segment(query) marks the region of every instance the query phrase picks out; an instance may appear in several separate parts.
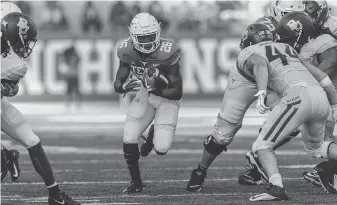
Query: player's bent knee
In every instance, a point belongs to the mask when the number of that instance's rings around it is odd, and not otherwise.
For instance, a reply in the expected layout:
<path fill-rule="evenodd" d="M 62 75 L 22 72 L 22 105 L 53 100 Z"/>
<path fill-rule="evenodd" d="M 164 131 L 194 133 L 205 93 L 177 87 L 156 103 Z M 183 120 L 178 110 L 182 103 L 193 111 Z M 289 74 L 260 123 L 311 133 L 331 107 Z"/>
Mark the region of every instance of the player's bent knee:
<path fill-rule="evenodd" d="M 166 152 L 160 151 L 159 152 L 156 148 L 155 150 L 156 154 L 162 156 L 167 154 L 168 150 L 164 151 Z"/>
<path fill-rule="evenodd" d="M 328 150 L 331 143 L 333 143 L 334 142 L 324 141 L 323 142 L 318 148 L 305 148 L 305 151 L 310 155 L 315 158 L 321 158 L 328 159 Z"/>
<path fill-rule="evenodd" d="M 154 148 L 157 154 L 160 155 L 164 155 L 167 153 L 171 146 L 175 132 L 175 127 L 170 126 L 166 125 L 155 125 L 155 130 L 153 144 L 154 144 Z"/>
<path fill-rule="evenodd" d="M 205 139 L 204 143 L 204 147 L 207 152 L 211 154 L 216 156 L 220 154 L 224 151 L 227 151 L 227 146 L 225 145 L 219 144 L 212 135 L 210 135 Z"/>
<path fill-rule="evenodd" d="M 28 139 L 24 139 L 22 142 L 22 145 L 26 148 L 28 149 L 29 148 L 33 147 L 39 143 L 40 143 L 40 140 L 38 136 L 33 133 L 29 135 L 30 136 L 26 138 Z"/>
<path fill-rule="evenodd" d="M 269 149 L 273 148 L 273 143 L 269 142 L 270 141 L 260 140 L 256 140 L 253 144 L 252 146 L 252 150 L 254 153 L 260 150 L 265 149 Z"/>

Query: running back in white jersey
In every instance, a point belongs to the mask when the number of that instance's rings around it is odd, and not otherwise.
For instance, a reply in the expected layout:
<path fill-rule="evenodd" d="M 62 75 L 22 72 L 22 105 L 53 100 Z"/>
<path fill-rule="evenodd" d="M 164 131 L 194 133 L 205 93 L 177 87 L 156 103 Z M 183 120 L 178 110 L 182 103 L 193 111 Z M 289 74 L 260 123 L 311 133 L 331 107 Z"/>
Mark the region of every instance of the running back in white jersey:
<path fill-rule="evenodd" d="M 14 52 L 10 52 L 5 58 L 3 57 L 1 57 L 1 79 L 4 79 L 16 81 L 19 80 L 24 77 L 27 72 L 28 66 L 27 67 L 27 62 L 22 59 L 16 54 Z"/>
<path fill-rule="evenodd" d="M 253 74 L 247 69 L 245 65 L 247 60 L 254 54 L 259 55 L 263 57 L 269 62 L 270 66 L 268 66 L 269 77 L 268 82 L 268 88 L 274 90 L 279 96 L 283 96 L 285 91 L 291 86 L 296 84 L 307 85 L 320 85 L 317 81 L 302 63 L 298 56 L 297 52 L 293 49 L 290 45 L 282 43 L 274 43 L 270 41 L 266 42 L 263 42 L 246 48 L 240 52 L 237 63 L 237 68 L 239 73 L 248 79 L 254 80 Z"/>

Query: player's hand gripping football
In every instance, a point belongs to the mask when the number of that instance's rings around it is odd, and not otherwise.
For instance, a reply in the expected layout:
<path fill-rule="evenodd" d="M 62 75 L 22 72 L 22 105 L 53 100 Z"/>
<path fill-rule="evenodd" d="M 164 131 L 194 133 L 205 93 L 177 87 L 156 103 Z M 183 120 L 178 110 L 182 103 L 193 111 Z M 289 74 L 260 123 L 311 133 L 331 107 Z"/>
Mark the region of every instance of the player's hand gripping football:
<path fill-rule="evenodd" d="M 265 90 L 260 90 L 253 96 L 257 96 L 258 97 L 257 101 L 256 106 L 257 111 L 261 114 L 266 114 L 270 109 L 271 108 L 265 105 L 265 101 L 267 96 L 267 91 Z"/>
<path fill-rule="evenodd" d="M 168 81 L 166 77 L 160 73 L 158 69 L 156 68 L 149 68 L 144 72 L 143 77 L 144 86 L 150 94 L 151 93 L 159 93 L 156 91 L 160 91 L 157 89 L 161 89 L 156 87 L 156 82 L 159 80 L 166 85 L 168 85 Z"/>
<path fill-rule="evenodd" d="M 125 92 L 123 96 L 123 99 L 127 93 L 132 92 L 136 92 L 140 90 L 141 85 L 141 81 L 137 79 L 131 79 L 131 80 L 123 85 L 123 90 L 124 88 Z"/>

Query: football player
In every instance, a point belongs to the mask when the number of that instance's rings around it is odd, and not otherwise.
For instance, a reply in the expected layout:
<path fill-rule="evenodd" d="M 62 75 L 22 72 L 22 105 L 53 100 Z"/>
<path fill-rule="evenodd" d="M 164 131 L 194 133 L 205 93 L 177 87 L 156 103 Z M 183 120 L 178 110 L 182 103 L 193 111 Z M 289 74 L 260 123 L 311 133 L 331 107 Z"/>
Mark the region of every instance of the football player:
<path fill-rule="evenodd" d="M 244 44 L 249 46 L 239 54 L 239 65 L 243 69 L 251 70 L 261 93 L 266 93 L 267 86 L 275 91 L 282 98 L 268 116 L 257 139 L 252 146 L 252 150 L 256 154 L 260 164 L 264 170 L 268 178 L 269 183 L 267 184 L 265 193 L 251 197 L 249 201 L 264 201 L 287 200 L 289 199 L 283 185 L 281 176 L 278 169 L 277 159 L 273 149 L 276 144 L 289 136 L 290 133 L 301 125 L 301 133 L 304 143 L 306 152 L 316 158 L 323 158 L 332 160 L 330 164 L 325 164 L 325 166 L 319 166 L 318 176 L 323 187 L 327 188 L 331 188 L 331 181 L 337 169 L 332 170 L 337 159 L 337 144 L 328 140 L 324 140 L 325 136 L 325 124 L 332 110 L 334 120 L 337 120 L 337 93 L 330 79 L 325 73 L 308 63 L 303 64 L 294 48 L 301 48 L 307 41 L 315 36 L 314 26 L 308 15 L 302 12 L 291 12 L 283 17 L 276 28 L 279 43 L 257 41 L 253 42 L 249 40 Z M 261 34 L 265 33 L 264 29 L 258 29 L 256 26 L 249 28 L 247 39 L 261 39 Z M 264 101 L 265 95 L 259 95 L 259 101 Z M 258 102 L 257 107 L 261 111 L 261 106 Z M 255 73 L 255 69 L 261 71 Z"/>
<path fill-rule="evenodd" d="M 204 149 L 202 157 L 196 169 L 192 170 L 191 177 L 186 188 L 190 192 L 200 191 L 203 183 L 206 176 L 207 170 L 217 156 L 228 148 L 225 147 L 230 144 L 238 130 L 241 128 L 244 115 L 249 106 L 257 99 L 256 93 L 258 92 L 256 85 L 252 81 L 251 77 L 248 76 L 235 66 L 230 70 L 228 82 L 225 92 L 221 109 L 217 117 L 217 120 L 212 134 L 208 136 L 204 142 Z M 261 23 L 267 26 L 272 32 L 275 31 L 277 20 L 286 13 L 297 9 L 302 12 L 304 8 L 302 1 L 277 1 L 277 9 L 273 9 L 274 16 L 261 18 L 257 20 L 257 23 Z M 267 100 L 267 105 L 275 100 L 268 100 L 279 96 L 271 92 L 268 96 Z M 261 175 L 259 174 L 256 180 L 251 180 L 257 183 L 262 183 Z M 244 38 L 248 36 L 243 36 Z"/>
<path fill-rule="evenodd" d="M 27 149 L 33 165 L 36 171 L 43 179 L 49 192 L 49 196 L 48 201 L 49 205 L 57 205 L 61 204 L 70 205 L 78 205 L 79 203 L 73 200 L 63 192 L 61 192 L 59 187 L 55 180 L 49 161 L 42 147 L 39 137 L 35 135 L 31 128 L 20 111 L 9 102 L 7 98 L 13 96 L 13 93 L 9 93 L 1 89 L 2 96 L 1 99 L 1 131 L 2 131 L 23 145 Z M 31 53 L 37 40 L 37 29 L 35 24 L 30 17 L 22 13 L 14 12 L 15 13 L 10 13 L 3 17 L 1 21 L 2 29 L 2 37 L 5 41 L 9 49 L 2 50 L 1 69 L 1 80 L 12 82 L 18 81 L 25 76 L 27 69 L 27 63 L 24 61 Z"/>
<path fill-rule="evenodd" d="M 7 165 L 2 167 L 1 180 L 1 182 L 5 181 L 7 177 L 7 172 L 9 171 L 11 175 L 11 178 L 13 182 L 18 180 L 20 173 L 19 161 L 20 153 L 16 150 L 10 150 L 5 147 L 2 144 L 2 156 L 1 160 L 6 160 L 5 162 L 1 161 L 2 165 Z M 1 78 L 1 96 L 5 95 L 8 96 L 13 96 L 17 94 L 19 88 L 18 86 L 18 82 L 16 81 L 7 81 Z M 6 15 L 13 12 L 21 12 L 20 8 L 15 4 L 11 2 L 2 2 L 0 3 L 1 11 L 1 19 Z M 1 54 L 5 54 L 9 48 L 9 47 L 7 43 L 1 35 Z M 2 77 L 2 72 L 1 75 Z"/>
<path fill-rule="evenodd" d="M 133 100 L 128 111 L 124 127 L 123 144 L 124 157 L 128 166 L 131 177 L 131 184 L 122 192 L 129 193 L 141 192 L 143 188 L 138 162 L 140 155 L 147 156 L 153 148 L 158 155 L 165 155 L 168 151 L 171 145 L 175 132 L 177 123 L 178 113 L 183 92 L 182 89 L 182 78 L 180 72 L 180 61 L 181 51 L 177 44 L 170 41 L 160 38 L 160 23 L 151 15 L 147 13 L 138 13 L 132 20 L 129 27 L 130 37 L 122 41 L 119 45 L 117 53 L 120 60 L 120 63 L 114 85 L 116 92 L 122 94 L 131 91 L 137 91 L 136 97 Z M 153 121 L 155 123 L 151 127 L 147 138 L 139 151 L 138 142 L 142 134 L 151 123 Z M 133 79 L 129 80 L 130 73 L 135 76 L 138 80 Z"/>
<path fill-rule="evenodd" d="M 337 40 L 331 36 L 334 29 L 334 24 L 331 24 L 335 18 L 325 16 L 329 14 L 329 10 L 325 1 L 320 1 L 316 2 L 306 2 L 306 12 L 310 12 L 315 28 L 316 37 L 312 39 L 302 47 L 298 47 L 300 58 L 304 61 L 312 64 L 325 72 L 331 79 L 336 89 L 337 87 L 337 70 L 335 69 L 337 65 Z M 247 172 L 239 176 L 239 183 L 249 185 L 258 184 L 262 183 L 262 178 L 264 178 L 265 174 L 260 166 L 257 158 L 253 156 L 252 152 L 248 152 L 246 157 L 250 163 Z M 326 140 L 337 141 L 333 135 L 333 130 L 336 122 L 330 117 L 326 124 Z M 313 184 L 319 186 L 321 185 L 316 171 L 315 170 L 311 172 L 304 172 L 303 177 Z M 291 135 L 282 142 L 281 142 L 273 148 L 275 149 L 281 146 L 292 138 L 297 135 Z M 330 25 L 329 30 L 324 26 L 327 19 L 330 19 Z M 316 13 L 322 14 L 320 16 Z"/>

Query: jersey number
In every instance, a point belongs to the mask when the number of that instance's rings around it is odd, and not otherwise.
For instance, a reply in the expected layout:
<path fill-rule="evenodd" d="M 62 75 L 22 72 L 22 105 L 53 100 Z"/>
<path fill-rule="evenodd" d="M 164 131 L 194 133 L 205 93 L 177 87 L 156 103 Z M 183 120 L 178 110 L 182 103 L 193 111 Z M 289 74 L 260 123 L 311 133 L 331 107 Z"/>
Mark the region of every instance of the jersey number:
<path fill-rule="evenodd" d="M 172 43 L 168 42 L 163 42 L 160 48 L 160 51 L 168 52 L 169 53 L 170 52 L 172 47 Z"/>
<path fill-rule="evenodd" d="M 122 40 L 119 45 L 118 47 L 121 48 L 127 47 L 127 41 L 131 38 L 127 38 L 127 39 Z"/>
<path fill-rule="evenodd" d="M 298 57 L 295 51 L 288 45 L 287 45 L 284 53 L 282 53 L 274 46 L 270 45 L 265 47 L 266 51 L 266 55 L 268 59 L 269 62 L 271 62 L 277 59 L 280 59 L 283 65 L 289 65 L 287 57 L 288 58 L 298 58 Z"/>

